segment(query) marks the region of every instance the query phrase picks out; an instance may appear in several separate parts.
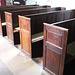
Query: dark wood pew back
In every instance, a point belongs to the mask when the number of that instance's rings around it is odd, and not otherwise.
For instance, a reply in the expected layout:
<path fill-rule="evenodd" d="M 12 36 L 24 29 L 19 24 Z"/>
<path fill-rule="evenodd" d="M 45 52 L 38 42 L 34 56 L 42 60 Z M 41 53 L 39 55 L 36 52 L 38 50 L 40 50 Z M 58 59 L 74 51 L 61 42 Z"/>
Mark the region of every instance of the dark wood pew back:
<path fill-rule="evenodd" d="M 16 10 L 16 9 L 19 10 L 19 9 L 23 10 L 24 8 L 28 9 L 29 8 L 51 8 L 51 5 L 50 7 L 48 6 L 16 6 L 14 7 L 9 7 L 11 8 L 7 7 L 9 8 L 3 7 L 5 8 L 0 8 L 0 11 L 13 10 L 13 9 Z"/>
<path fill-rule="evenodd" d="M 74 15 L 75 13 L 74 12 L 75 10 L 65 10 L 61 11 L 57 11 L 51 12 L 41 13 L 37 14 L 27 15 L 25 17 L 31 18 L 32 28 L 35 27 L 33 28 L 37 27 L 36 28 L 35 30 L 33 29 L 31 30 L 33 30 L 32 33 L 33 34 L 35 34 L 43 31 L 43 22 L 52 23 L 61 21 L 71 19 L 75 17 Z M 34 18 L 35 18 L 35 19 L 34 20 Z M 36 26 L 35 25 L 36 23 Z M 39 27 L 40 27 L 40 28 L 39 29 Z"/>
<path fill-rule="evenodd" d="M 47 8 L 46 6 L 33 6 L 35 7 L 32 6 L 28 7 L 29 6 L 23 7 L 16 8 L 18 7 L 13 8 L 9 8 L 1 9 L 0 13 L 1 11 L 0 15 L 1 14 L 2 17 L 1 18 L 3 23 L 5 20 L 4 12 L 7 11 L 7 12 L 14 11 L 18 11 L 22 10 L 31 9 L 43 8 Z M 48 7 L 48 9 L 49 8 L 51 7 Z"/>
<path fill-rule="evenodd" d="M 58 11 L 62 10 L 62 8 L 63 7 L 56 7 L 52 8 L 44 8 L 32 9 L 25 10 L 15 11 L 13 11 L 9 12 L 12 13 L 13 26 L 15 27 L 15 25 L 19 26 L 19 21 L 18 23 L 19 19 L 18 21 L 18 15 L 24 16 L 25 15 L 34 14 L 41 13 L 54 11 Z M 64 10 L 65 10 L 65 8 L 63 9 Z M 15 19 L 14 20 L 14 18 L 15 18 Z"/>
<path fill-rule="evenodd" d="M 50 24 L 44 23 L 44 48 L 43 52 L 44 50 L 43 54 L 44 62 L 43 60 L 44 66 L 43 64 L 44 69 L 50 73 L 52 75 L 63 75 L 65 58 L 66 53 L 67 49 L 67 45 L 73 42 L 75 42 L 75 34 L 74 36 L 75 32 L 75 18 L 73 19 L 71 19 L 63 21 Z"/>
<path fill-rule="evenodd" d="M 7 9 L 7 8 L 31 7 L 31 6 L 27 6 L 27 5 L 7 5 L 7 6 L 0 6 L 0 9 L 2 9 L 2 8 L 5 9 L 6 8 Z M 33 7 L 33 6 L 32 7 Z"/>

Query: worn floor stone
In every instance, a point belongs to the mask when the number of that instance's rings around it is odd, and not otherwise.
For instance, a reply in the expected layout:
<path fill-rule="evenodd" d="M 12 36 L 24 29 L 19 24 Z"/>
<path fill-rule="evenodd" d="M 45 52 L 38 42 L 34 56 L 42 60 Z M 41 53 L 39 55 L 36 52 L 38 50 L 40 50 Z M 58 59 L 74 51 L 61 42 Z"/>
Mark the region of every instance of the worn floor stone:
<path fill-rule="evenodd" d="M 6 39 L 1 36 L 0 37 L 0 58 L 5 65 L 6 65 L 8 69 L 12 74 L 8 74 L 10 75 L 14 74 L 12 75 L 51 75 L 49 74 L 45 71 L 42 69 L 42 67 L 35 63 L 31 58 L 24 54 L 19 50 L 11 44 L 9 43 L 7 39 Z M 8 75 L 7 73 L 6 75 Z M 3 72 L 3 69 L 2 70 Z"/>

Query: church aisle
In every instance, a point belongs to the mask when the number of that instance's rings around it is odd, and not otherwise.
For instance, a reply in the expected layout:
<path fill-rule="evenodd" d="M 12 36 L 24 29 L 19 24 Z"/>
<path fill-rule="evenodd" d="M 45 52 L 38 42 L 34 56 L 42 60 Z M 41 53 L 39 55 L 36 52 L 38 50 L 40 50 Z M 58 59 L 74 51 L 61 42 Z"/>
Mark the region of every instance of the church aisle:
<path fill-rule="evenodd" d="M 1 36 L 0 37 L 0 58 L 2 61 L 7 67 L 11 72 L 13 75 L 50 75 L 45 71 L 37 64 L 30 58 L 24 54 L 14 46 L 13 45 L 9 43 L 7 39 Z"/>

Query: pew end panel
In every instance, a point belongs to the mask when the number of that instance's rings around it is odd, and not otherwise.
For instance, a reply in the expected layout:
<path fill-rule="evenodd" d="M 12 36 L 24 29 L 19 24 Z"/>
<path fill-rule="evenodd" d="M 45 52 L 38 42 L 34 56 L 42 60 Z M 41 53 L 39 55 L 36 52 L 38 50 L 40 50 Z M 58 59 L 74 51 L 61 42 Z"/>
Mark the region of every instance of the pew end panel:
<path fill-rule="evenodd" d="M 68 29 L 63 28 L 55 26 L 45 23 L 44 24 L 44 41 L 43 56 L 43 68 L 47 71 L 52 75 L 63 75 L 64 64 L 65 60 L 64 62 L 65 58 L 66 48 L 67 43 Z"/>
<path fill-rule="evenodd" d="M 13 36 L 14 38 L 13 34 L 10 33 L 13 33 L 12 20 L 12 13 L 6 12 L 5 11 L 5 15 L 6 25 L 7 33 L 8 39 L 13 45 L 14 41 L 13 43 L 14 39 Z"/>
<path fill-rule="evenodd" d="M 12 14 L 13 13 L 7 12 L 5 12 L 6 27 L 7 31 L 6 30 L 8 39 L 10 42 L 11 43 L 15 45 L 20 43 L 19 32 L 14 32 L 14 28 L 13 23 L 14 18 Z M 17 38 L 17 39 L 16 40 L 16 38 Z"/>
<path fill-rule="evenodd" d="M 32 51 L 31 44 L 31 19 L 26 17 L 20 16 L 19 15 L 19 20 L 20 34 L 20 39 L 21 47 L 22 51 L 28 55 L 28 56 L 32 57 L 32 54 L 31 49 Z"/>

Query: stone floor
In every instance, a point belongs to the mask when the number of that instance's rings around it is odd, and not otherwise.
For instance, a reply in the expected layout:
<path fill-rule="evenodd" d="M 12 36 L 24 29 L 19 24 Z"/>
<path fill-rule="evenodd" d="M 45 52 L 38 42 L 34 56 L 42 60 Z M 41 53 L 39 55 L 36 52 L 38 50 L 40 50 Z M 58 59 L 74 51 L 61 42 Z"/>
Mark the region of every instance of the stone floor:
<path fill-rule="evenodd" d="M 7 39 L 2 37 L 1 35 L 0 38 L 0 75 L 51 75 L 42 69 L 42 64 L 44 63 L 41 62 L 41 66 L 39 62 L 39 61 L 42 61 L 42 59 L 43 58 L 39 59 L 40 58 L 36 58 L 40 60 L 37 61 L 36 59 L 32 59 L 26 55 L 21 52 L 22 51 L 16 48 L 16 47 L 9 43 Z"/>

